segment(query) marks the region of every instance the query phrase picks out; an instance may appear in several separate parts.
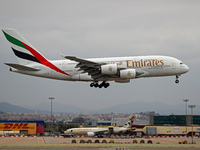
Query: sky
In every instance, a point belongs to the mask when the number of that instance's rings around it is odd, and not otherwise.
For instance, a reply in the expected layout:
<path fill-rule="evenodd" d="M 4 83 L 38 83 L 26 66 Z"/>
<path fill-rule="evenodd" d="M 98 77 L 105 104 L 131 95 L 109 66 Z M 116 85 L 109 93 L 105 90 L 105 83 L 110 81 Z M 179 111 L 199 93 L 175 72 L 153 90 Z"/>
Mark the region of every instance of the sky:
<path fill-rule="evenodd" d="M 52 0 L 19 0 L 15 1 L 9 0 L 0 0 L 0 28 L 14 28 L 47 58 L 51 60 L 55 60 L 62 59 L 60 54 L 71 56 L 75 56 L 83 58 L 112 57 L 150 55 L 162 55 L 171 56 L 179 59 L 189 66 L 190 70 L 188 73 L 181 76 L 179 84 L 175 84 L 175 77 L 144 78 L 131 80 L 130 83 L 123 84 L 112 82 L 110 87 L 106 89 L 99 89 L 91 88 L 87 82 L 68 82 L 28 76 L 10 72 L 8 68 L 4 63 L 18 63 L 17 59 L 11 49 L 2 32 L 0 35 L 0 97 L 0 101 L 18 105 L 25 105 L 32 106 L 49 101 L 50 96 L 55 97 L 54 101 L 82 108 L 91 109 L 99 109 L 126 103 L 139 101 L 148 102 L 159 102 L 170 105 L 183 104 L 183 99 L 189 99 L 189 104 L 200 105 L 199 78 L 200 71 L 199 67 L 200 63 L 200 1 L 196 0 L 141 0 L 139 1 L 133 0 L 60 0 L 56 1 Z"/>

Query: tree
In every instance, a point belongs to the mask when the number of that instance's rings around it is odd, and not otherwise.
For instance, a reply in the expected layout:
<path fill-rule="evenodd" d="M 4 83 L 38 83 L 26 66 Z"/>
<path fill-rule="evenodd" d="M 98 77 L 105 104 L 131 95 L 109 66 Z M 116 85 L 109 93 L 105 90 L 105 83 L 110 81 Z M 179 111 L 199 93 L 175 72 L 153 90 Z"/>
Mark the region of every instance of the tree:
<path fill-rule="evenodd" d="M 85 123 L 85 119 L 82 117 L 77 117 L 79 118 L 74 118 L 72 121 L 72 123 Z"/>

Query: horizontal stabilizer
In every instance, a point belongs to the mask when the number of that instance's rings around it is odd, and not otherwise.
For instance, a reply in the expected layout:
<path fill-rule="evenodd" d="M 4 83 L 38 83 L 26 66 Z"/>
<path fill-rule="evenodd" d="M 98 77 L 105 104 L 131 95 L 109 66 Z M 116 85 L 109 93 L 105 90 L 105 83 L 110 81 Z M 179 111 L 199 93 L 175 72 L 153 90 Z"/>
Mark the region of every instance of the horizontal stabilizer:
<path fill-rule="evenodd" d="M 24 66 L 19 64 L 15 64 L 5 63 L 7 65 L 13 68 L 23 71 L 38 71 L 41 69 L 37 69 L 30 67 Z"/>

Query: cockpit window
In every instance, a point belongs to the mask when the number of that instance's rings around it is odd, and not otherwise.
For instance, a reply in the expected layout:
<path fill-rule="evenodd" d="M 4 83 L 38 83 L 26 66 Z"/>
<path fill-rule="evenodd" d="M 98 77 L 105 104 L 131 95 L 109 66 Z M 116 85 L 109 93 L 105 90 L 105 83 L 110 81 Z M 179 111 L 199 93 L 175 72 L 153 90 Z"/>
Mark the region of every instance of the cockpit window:
<path fill-rule="evenodd" d="M 183 64 L 183 62 L 180 62 L 180 64 Z"/>

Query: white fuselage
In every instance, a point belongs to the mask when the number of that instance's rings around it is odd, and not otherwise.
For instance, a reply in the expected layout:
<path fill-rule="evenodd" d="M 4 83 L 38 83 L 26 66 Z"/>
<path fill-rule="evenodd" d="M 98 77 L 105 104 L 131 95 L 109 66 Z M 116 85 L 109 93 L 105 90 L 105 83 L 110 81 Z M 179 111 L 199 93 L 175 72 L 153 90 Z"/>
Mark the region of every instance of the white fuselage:
<path fill-rule="evenodd" d="M 178 77 L 183 74 L 189 71 L 189 67 L 176 58 L 165 56 L 145 56 L 123 57 L 101 58 L 88 59 L 84 59 L 73 56 L 62 56 L 68 60 L 59 60 L 51 61 L 47 59 L 38 51 L 24 38 L 14 29 L 7 28 L 2 30 L 6 38 L 9 42 L 12 49 L 20 64 L 6 63 L 5 64 L 11 67 L 10 70 L 16 72 L 29 75 L 47 78 L 54 79 L 70 81 L 88 81 L 92 82 L 89 87 L 102 88 L 102 87 L 107 88 L 110 84 L 106 81 L 114 81 L 120 83 L 125 83 L 130 82 L 130 78 L 131 79 L 146 77 L 172 76 L 176 76 L 176 83 L 179 83 Z M 100 85 L 98 81 L 102 81 Z"/>
<path fill-rule="evenodd" d="M 139 74 L 141 71 L 141 75 L 138 76 L 138 78 L 145 77 L 149 77 L 170 76 L 174 76 L 174 75 L 178 76 L 187 72 L 188 72 L 189 68 L 188 66 L 184 64 L 179 60 L 175 58 L 166 56 L 137 56 L 133 57 L 119 57 L 107 58 L 103 58 L 85 59 L 97 63 L 116 64 L 119 69 L 121 68 L 126 69 L 135 69 Z M 47 78 L 62 80 L 73 81 L 94 81 L 94 80 L 87 72 L 85 73 L 81 73 L 84 71 L 79 71 L 79 68 L 75 66 L 77 66 L 78 62 L 73 61 L 69 60 L 57 60 L 53 61 L 49 61 L 53 64 L 60 69 L 66 73 L 66 74 L 61 73 L 54 70 L 42 64 L 36 63 L 27 64 L 27 66 L 37 69 L 41 69 L 38 71 L 24 71 L 13 68 L 11 68 L 11 71 L 29 75 L 42 77 Z M 127 80 L 119 77 L 114 77 L 116 78 L 109 78 L 108 81 L 116 81 Z M 101 79 L 97 80 L 101 82 Z"/>
<path fill-rule="evenodd" d="M 109 134 L 109 129 L 107 128 L 72 128 L 67 130 L 63 133 L 67 134 L 80 135 L 90 135 L 89 133 L 93 133 L 94 134 L 90 134 L 93 136 L 94 135 L 105 134 Z M 130 128 L 124 127 L 113 127 L 113 133 L 115 134 L 119 134 L 124 133 L 128 130 L 130 130 Z"/>
<path fill-rule="evenodd" d="M 108 128 L 72 128 L 67 130 L 63 133 L 67 134 L 80 135 L 88 135 L 89 132 L 93 132 L 93 133 L 97 132 L 101 132 L 102 130 L 102 133 L 107 132 L 108 132 Z"/>

